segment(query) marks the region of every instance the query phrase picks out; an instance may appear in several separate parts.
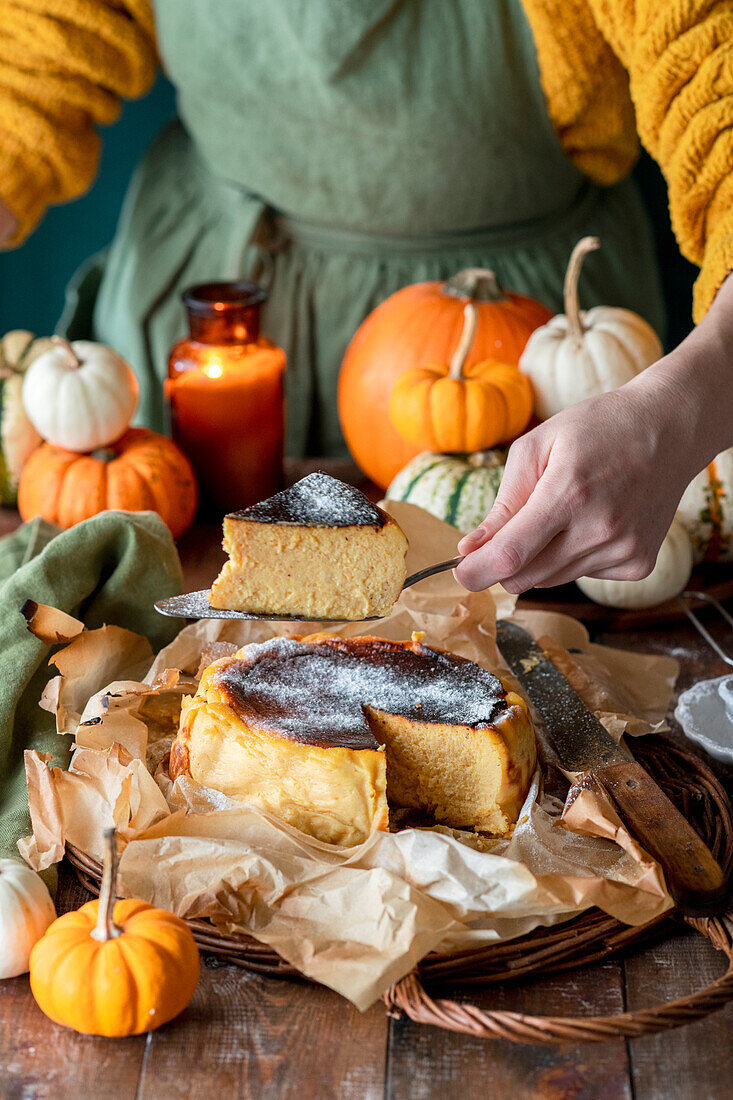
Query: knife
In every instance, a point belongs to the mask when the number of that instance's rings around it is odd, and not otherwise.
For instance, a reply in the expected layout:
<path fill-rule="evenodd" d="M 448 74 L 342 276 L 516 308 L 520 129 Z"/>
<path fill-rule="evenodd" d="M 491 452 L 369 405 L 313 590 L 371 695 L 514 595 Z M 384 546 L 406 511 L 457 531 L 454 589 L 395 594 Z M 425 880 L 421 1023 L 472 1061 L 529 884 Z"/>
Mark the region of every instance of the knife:
<path fill-rule="evenodd" d="M 611 798 L 623 820 L 644 848 L 662 866 L 669 892 L 679 910 L 686 916 L 709 916 L 723 913 L 728 899 L 729 885 L 718 862 L 688 822 L 651 777 L 623 746 L 618 745 L 529 633 L 516 624 L 500 619 L 497 623 L 497 643 L 502 654 L 543 720 L 546 733 L 543 744 L 548 760 L 565 772 L 590 774 Z"/>

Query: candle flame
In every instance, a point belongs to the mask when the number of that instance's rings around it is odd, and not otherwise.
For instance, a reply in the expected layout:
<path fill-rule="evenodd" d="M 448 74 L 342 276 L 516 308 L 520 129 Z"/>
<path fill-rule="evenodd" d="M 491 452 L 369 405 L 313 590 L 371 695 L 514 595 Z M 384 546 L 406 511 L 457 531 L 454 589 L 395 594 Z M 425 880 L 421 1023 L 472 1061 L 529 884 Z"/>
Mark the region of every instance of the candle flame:
<path fill-rule="evenodd" d="M 203 368 L 204 373 L 210 378 L 220 378 L 223 374 L 223 366 L 219 359 L 214 358 L 207 363 Z"/>

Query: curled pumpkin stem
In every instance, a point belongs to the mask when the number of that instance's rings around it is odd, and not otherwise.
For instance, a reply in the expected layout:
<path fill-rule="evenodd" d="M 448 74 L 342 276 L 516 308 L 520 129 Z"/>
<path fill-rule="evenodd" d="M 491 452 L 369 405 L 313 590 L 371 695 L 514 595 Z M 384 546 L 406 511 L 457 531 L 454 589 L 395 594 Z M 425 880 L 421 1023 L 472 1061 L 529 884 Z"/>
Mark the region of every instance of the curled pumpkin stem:
<path fill-rule="evenodd" d="M 63 337 L 54 334 L 51 338 L 52 344 L 61 347 L 66 352 L 68 359 L 68 363 L 69 369 L 78 370 L 82 365 L 82 361 L 74 350 L 70 342 Z"/>
<path fill-rule="evenodd" d="M 124 930 L 114 923 L 113 917 L 114 907 L 116 900 L 116 884 L 119 859 L 116 838 L 116 829 L 112 828 L 105 831 L 104 836 L 105 852 L 103 866 L 103 875 L 99 898 L 97 923 L 91 934 L 92 938 L 100 942 L 104 942 L 122 935 Z"/>
<path fill-rule="evenodd" d="M 477 313 L 475 305 L 469 301 L 464 308 L 464 317 L 462 333 L 459 342 L 453 355 L 449 367 L 449 377 L 459 381 L 463 379 L 463 371 L 467 357 L 473 345 L 477 323 Z"/>
<path fill-rule="evenodd" d="M 581 340 L 585 330 L 580 315 L 578 288 L 579 275 L 586 256 L 591 252 L 601 247 L 599 237 L 587 236 L 578 241 L 571 254 L 564 282 L 564 306 L 570 333 L 577 341 Z"/>

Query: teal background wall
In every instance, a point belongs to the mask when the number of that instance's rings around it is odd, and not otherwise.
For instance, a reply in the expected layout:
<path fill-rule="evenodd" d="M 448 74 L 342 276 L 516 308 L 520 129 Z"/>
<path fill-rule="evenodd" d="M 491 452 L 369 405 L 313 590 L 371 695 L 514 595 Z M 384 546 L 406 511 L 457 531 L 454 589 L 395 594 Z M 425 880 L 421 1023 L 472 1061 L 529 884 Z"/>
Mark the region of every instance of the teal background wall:
<path fill-rule="evenodd" d="M 149 95 L 141 100 L 124 104 L 121 118 L 115 125 L 103 129 L 100 169 L 96 182 L 87 194 L 75 202 L 50 209 L 36 231 L 17 249 L 0 253 L 0 334 L 12 328 L 26 328 L 41 335 L 52 332 L 63 307 L 65 285 L 78 266 L 90 255 L 107 245 L 113 237 L 122 202 L 132 171 L 146 147 L 163 124 L 175 114 L 174 92 L 170 83 L 161 75 Z"/>
<path fill-rule="evenodd" d="M 161 75 L 151 93 L 141 101 L 125 104 L 120 122 L 103 131 L 103 148 L 98 179 L 88 194 L 75 202 L 49 211 L 35 233 L 20 248 L 0 254 L 0 333 L 13 328 L 27 328 L 41 335 L 52 332 L 63 307 L 65 284 L 81 262 L 111 241 L 130 176 L 144 149 L 164 122 L 175 114 L 174 90 L 168 81 Z M 667 343 L 674 346 L 691 328 L 691 287 L 697 270 L 681 258 L 669 224 L 666 187 L 659 170 L 649 157 L 643 156 L 634 172 L 653 220 L 669 315 Z"/>

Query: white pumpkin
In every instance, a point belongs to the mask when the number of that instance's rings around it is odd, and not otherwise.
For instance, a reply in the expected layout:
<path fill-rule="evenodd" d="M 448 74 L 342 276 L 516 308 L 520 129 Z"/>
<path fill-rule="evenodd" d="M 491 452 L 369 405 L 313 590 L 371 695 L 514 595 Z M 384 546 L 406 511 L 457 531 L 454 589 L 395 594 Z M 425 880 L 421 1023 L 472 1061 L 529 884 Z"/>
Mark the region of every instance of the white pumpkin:
<path fill-rule="evenodd" d="M 695 477 L 684 493 L 678 507 L 678 516 L 692 538 L 695 562 L 707 561 L 728 562 L 733 561 L 733 447 L 717 455 L 713 461 Z"/>
<path fill-rule="evenodd" d="M 386 499 L 408 502 L 421 507 L 433 515 L 465 532 L 473 530 L 486 516 L 495 500 L 504 470 L 506 453 L 497 449 L 468 455 L 453 455 L 423 452 L 410 461 L 396 476 L 386 492 Z"/>
<path fill-rule="evenodd" d="M 679 518 L 675 518 L 660 548 L 654 569 L 648 577 L 635 581 L 605 580 L 583 577 L 576 582 L 583 593 L 595 602 L 607 606 L 625 609 L 641 609 L 656 606 L 678 595 L 688 585 L 693 563 L 692 540 Z"/>
<path fill-rule="evenodd" d="M 564 286 L 565 314 L 559 314 L 531 334 L 518 364 L 521 371 L 531 378 L 535 395 L 535 413 L 543 420 L 582 400 L 619 388 L 661 357 L 663 349 L 657 334 L 645 320 L 632 311 L 616 307 L 598 306 L 586 312 L 580 310 L 578 302 L 578 278 L 585 255 L 601 246 L 597 237 L 587 237 L 579 241 L 571 254 Z"/>
<path fill-rule="evenodd" d="M 29 419 L 43 438 L 51 444 L 75 452 L 89 452 L 113 443 L 122 436 L 127 429 L 137 406 L 139 387 L 133 371 L 122 357 L 106 346 L 86 341 L 69 342 L 59 337 L 53 337 L 53 347 L 33 362 L 26 373 L 23 384 L 23 403 Z"/>
<path fill-rule="evenodd" d="M 29 958 L 32 947 L 43 935 L 56 916 L 54 905 L 46 886 L 38 874 L 21 862 L 11 859 L 0 859 L 0 979 L 14 977 L 27 972 L 29 968 Z"/>

